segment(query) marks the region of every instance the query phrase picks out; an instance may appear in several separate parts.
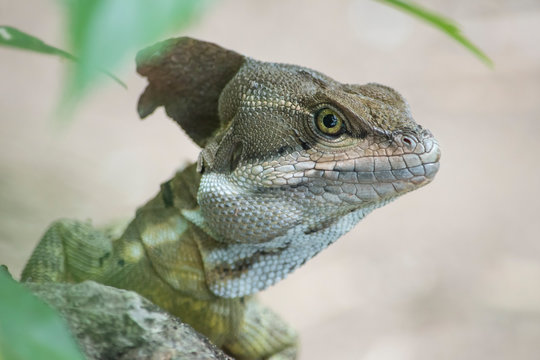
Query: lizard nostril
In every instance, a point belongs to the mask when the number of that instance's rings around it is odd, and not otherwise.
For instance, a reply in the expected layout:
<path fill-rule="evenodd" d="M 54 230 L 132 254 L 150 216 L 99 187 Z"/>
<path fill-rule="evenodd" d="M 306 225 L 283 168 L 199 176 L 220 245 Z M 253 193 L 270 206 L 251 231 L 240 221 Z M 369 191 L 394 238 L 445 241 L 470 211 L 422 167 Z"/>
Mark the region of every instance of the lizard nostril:
<path fill-rule="evenodd" d="M 414 139 L 413 141 L 410 137 L 404 136 L 403 135 L 402 142 L 410 147 L 412 147 L 414 143 Z"/>

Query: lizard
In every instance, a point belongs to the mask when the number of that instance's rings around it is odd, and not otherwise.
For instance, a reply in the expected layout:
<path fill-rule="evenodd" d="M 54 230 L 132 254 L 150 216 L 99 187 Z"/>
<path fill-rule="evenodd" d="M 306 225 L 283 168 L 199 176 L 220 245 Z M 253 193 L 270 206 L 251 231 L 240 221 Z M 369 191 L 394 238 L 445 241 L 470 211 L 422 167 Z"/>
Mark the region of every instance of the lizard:
<path fill-rule="evenodd" d="M 440 148 L 432 133 L 414 121 L 408 103 L 396 90 L 380 84 L 343 84 L 319 72 L 300 66 L 259 61 L 211 43 L 182 36 L 163 41 L 140 51 L 136 58 L 138 72 L 149 81 L 138 102 L 138 113 L 143 119 L 161 106 L 201 149 L 198 160 L 182 169 L 162 185 L 157 195 L 140 208 L 125 228 L 94 228 L 91 223 L 64 218 L 52 223 L 36 247 L 22 273 L 21 281 L 30 282 L 76 282 L 92 280 L 108 285 L 137 292 L 192 326 L 236 359 L 295 359 L 298 351 L 298 333 L 270 309 L 257 301 L 255 294 L 281 280 L 348 231 L 373 210 L 432 181 L 439 168 Z"/>

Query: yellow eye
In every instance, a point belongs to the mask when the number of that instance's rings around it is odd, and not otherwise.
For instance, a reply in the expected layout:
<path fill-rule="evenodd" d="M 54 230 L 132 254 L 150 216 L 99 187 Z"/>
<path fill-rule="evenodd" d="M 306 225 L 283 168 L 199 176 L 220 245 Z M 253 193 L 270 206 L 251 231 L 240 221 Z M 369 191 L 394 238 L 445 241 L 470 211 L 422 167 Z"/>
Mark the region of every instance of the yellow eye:
<path fill-rule="evenodd" d="M 340 116 L 333 110 L 328 108 L 324 108 L 317 113 L 316 120 L 316 124 L 318 129 L 324 134 L 332 136 L 337 136 L 341 134 L 344 130 L 344 125 L 343 121 Z"/>

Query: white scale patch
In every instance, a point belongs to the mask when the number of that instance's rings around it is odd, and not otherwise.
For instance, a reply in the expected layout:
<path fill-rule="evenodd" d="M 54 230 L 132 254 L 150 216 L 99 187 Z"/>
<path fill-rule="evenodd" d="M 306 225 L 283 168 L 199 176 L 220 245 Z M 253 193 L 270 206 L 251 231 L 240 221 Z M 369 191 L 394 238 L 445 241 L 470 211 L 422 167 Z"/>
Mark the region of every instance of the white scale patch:
<path fill-rule="evenodd" d="M 150 225 L 147 226 L 141 236 L 142 239 L 145 244 L 151 247 L 177 241 L 178 239 L 187 228 L 188 224 L 179 216 L 168 219 L 169 221 L 167 222 Z"/>
<path fill-rule="evenodd" d="M 142 245 L 138 243 L 133 243 L 126 247 L 124 251 L 124 255 L 125 259 L 129 262 L 135 262 L 137 261 L 143 256 L 144 252 Z"/>

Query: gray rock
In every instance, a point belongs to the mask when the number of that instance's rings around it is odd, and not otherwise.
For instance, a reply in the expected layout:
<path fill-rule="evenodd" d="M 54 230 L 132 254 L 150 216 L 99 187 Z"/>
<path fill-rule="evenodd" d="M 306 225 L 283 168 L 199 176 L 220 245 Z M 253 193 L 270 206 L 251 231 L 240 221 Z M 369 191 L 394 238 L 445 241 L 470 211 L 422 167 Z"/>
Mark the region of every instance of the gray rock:
<path fill-rule="evenodd" d="M 136 293 L 103 285 L 90 281 L 78 284 L 69 284 L 51 283 L 43 284 L 29 283 L 25 284 L 31 291 L 61 313 L 88 359 L 112 359 L 129 360 L 146 359 L 159 360 L 163 359 L 202 360 L 232 360 L 206 338 L 175 317 L 169 314 Z"/>

